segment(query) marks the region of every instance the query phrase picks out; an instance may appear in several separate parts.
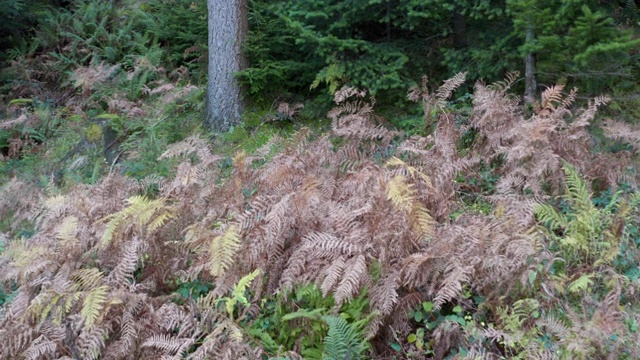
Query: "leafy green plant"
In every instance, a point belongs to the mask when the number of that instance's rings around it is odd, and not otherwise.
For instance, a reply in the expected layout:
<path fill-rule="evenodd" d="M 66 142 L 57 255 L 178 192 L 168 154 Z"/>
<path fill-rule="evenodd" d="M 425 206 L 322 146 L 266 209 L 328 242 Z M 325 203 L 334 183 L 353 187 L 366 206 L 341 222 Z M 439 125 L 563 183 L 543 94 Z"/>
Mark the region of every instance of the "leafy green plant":
<path fill-rule="evenodd" d="M 615 192 L 606 204 L 594 203 L 588 190 L 586 182 L 582 180 L 575 169 L 567 164 L 563 167 L 566 175 L 566 193 L 562 198 L 567 206 L 565 212 L 560 212 L 550 205 L 546 204 L 538 206 L 536 213 L 546 236 L 550 241 L 550 249 L 560 253 L 564 261 L 555 268 L 560 273 L 570 275 L 579 269 L 587 271 L 569 286 L 569 291 L 580 289 L 584 290 L 591 282 L 592 277 L 600 278 L 597 269 L 605 266 L 612 266 L 618 256 L 623 255 L 621 249 L 635 249 L 637 226 L 634 219 L 640 198 L 636 193 L 626 199 L 621 197 L 622 191 Z"/>
<path fill-rule="evenodd" d="M 207 13 L 206 2 L 187 0 L 152 0 L 141 4 L 142 9 L 152 15 L 155 22 L 154 33 L 160 46 L 163 50 L 164 63 L 169 64 L 171 68 L 186 68 L 190 79 L 197 83 L 206 77 L 207 38 L 208 34 L 206 17 Z"/>
<path fill-rule="evenodd" d="M 260 273 L 260 269 L 257 269 L 251 273 L 246 275 L 240 279 L 234 287 L 231 293 L 231 296 L 225 297 L 218 299 L 218 304 L 223 304 L 227 313 L 231 319 L 235 319 L 237 312 L 235 308 L 241 306 L 248 307 L 250 304 L 247 297 L 247 289 L 255 279 Z"/>
<path fill-rule="evenodd" d="M 180 296 L 177 301 L 181 302 L 187 299 L 196 299 L 203 296 L 207 295 L 213 288 L 213 284 L 205 282 L 199 279 L 196 280 L 187 282 L 176 281 L 177 288 L 174 292 Z"/>
<path fill-rule="evenodd" d="M 472 296 L 471 291 L 466 291 L 463 298 L 472 300 L 475 306 L 475 313 L 466 310 L 460 305 L 443 307 L 439 309 L 435 307 L 433 302 L 429 301 L 422 302 L 421 307 L 410 312 L 410 316 L 413 321 L 417 325 L 416 329 L 407 336 L 406 342 L 415 347 L 420 354 L 427 355 L 435 355 L 436 342 L 433 338 L 434 332 L 439 328 L 447 327 L 450 324 L 469 330 L 474 328 L 478 322 L 485 326 L 485 315 L 477 309 L 484 303 L 484 298 L 479 296 Z M 452 352 L 464 351 L 464 344 L 458 344 L 459 348 L 453 345 Z"/>
<path fill-rule="evenodd" d="M 339 316 L 323 316 L 322 319 L 329 325 L 329 329 L 327 335 L 324 340 L 324 347 L 322 356 L 322 360 L 336 360 L 351 359 L 353 360 L 364 359 L 364 353 L 367 348 L 367 344 L 362 338 L 362 336 L 353 325 L 348 323 L 345 319 Z"/>
<path fill-rule="evenodd" d="M 289 293 L 263 300 L 260 314 L 248 327 L 246 331 L 262 344 L 263 348 L 269 353 L 274 354 L 283 351 L 296 351 L 307 359 L 347 359 L 342 355 L 349 354 L 354 359 L 360 358 L 368 347 L 363 334 L 371 318 L 367 313 L 368 307 L 368 298 L 365 290 L 360 296 L 341 306 L 337 315 L 331 315 L 335 306 L 335 302 L 332 296 L 322 296 L 321 290 L 312 284 L 304 287 L 298 287 Z"/>

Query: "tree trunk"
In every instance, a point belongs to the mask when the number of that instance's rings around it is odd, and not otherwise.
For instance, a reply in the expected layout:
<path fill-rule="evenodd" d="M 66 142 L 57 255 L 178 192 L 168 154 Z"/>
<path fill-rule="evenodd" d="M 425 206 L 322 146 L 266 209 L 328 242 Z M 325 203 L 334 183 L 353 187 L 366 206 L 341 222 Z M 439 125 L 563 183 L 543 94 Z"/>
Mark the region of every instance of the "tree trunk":
<path fill-rule="evenodd" d="M 528 52 L 525 58 L 525 102 L 530 103 L 535 99 L 537 86 L 536 75 L 535 76 L 536 68 L 535 70 L 536 63 L 535 54 Z M 533 29 L 529 28 L 526 34 L 526 42 L 529 43 L 534 41 L 534 33 Z"/>
<path fill-rule="evenodd" d="M 457 49 L 465 48 L 468 45 L 467 40 L 467 35 L 466 20 L 464 16 L 459 10 L 459 6 L 457 6 L 453 13 L 453 34 L 454 48 Z"/>
<path fill-rule="evenodd" d="M 212 131 L 226 131 L 233 125 L 240 121 L 243 108 L 243 101 L 241 89 L 233 74 L 245 68 L 246 61 L 243 55 L 242 47 L 247 36 L 248 28 L 247 0 L 207 0 L 208 8 L 208 28 L 209 32 L 208 49 L 209 59 L 208 70 L 207 105 L 207 123 Z"/>

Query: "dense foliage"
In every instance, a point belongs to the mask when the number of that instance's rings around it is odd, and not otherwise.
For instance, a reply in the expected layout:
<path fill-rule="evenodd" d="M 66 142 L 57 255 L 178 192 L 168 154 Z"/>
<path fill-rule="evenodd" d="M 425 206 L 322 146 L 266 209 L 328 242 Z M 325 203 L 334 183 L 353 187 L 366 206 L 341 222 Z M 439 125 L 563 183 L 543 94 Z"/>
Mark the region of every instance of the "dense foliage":
<path fill-rule="evenodd" d="M 524 70 L 524 57 L 529 51 L 536 54 L 538 82 L 549 86 L 561 78 L 571 87 L 578 86 L 585 94 L 596 95 L 604 91 L 625 94 L 635 91 L 640 69 L 637 34 L 640 15 L 637 5 L 631 0 L 619 6 L 616 2 L 523 0 L 497 1 L 435 1 L 425 2 L 409 0 L 383 1 L 368 0 L 348 1 L 272 1 L 265 3 L 255 0 L 251 8 L 254 30 L 248 50 L 254 65 L 242 75 L 254 94 L 275 87 L 299 91 L 310 85 L 315 86 L 326 83 L 331 93 L 344 84 L 366 87 L 373 93 L 396 94 L 398 89 L 405 89 L 424 73 L 439 82 L 451 74 L 466 70 L 472 80 L 497 81 L 504 77 L 507 71 Z M 530 39 L 526 36 L 528 29 L 534 34 Z"/>
<path fill-rule="evenodd" d="M 221 135 L 202 130 L 203 90 L 206 61 L 206 6 L 204 1 L 178 0 L 88 1 L 1 0 L 0 33 L 6 36 L 0 118 L 0 359 L 139 359 L 514 359 L 547 358 L 572 359 L 640 359 L 640 200 L 637 171 L 640 136 L 633 96 L 638 92 L 638 9 L 635 2 L 517 0 L 425 1 L 250 1 L 251 35 L 245 51 L 253 65 L 238 75 L 253 100 L 242 124 Z M 524 56 L 534 53 L 537 60 L 538 96 L 527 104 L 522 100 L 523 80 L 515 69 L 524 70 Z"/>

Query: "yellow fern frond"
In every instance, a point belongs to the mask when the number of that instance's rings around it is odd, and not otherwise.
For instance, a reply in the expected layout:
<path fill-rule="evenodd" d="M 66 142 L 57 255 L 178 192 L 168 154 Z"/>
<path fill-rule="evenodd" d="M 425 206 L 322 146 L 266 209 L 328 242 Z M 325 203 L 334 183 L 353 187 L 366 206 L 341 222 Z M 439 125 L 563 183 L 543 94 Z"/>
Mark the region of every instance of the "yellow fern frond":
<path fill-rule="evenodd" d="M 146 228 L 147 232 L 148 233 L 152 232 L 160 228 L 165 225 L 168 221 L 174 218 L 174 214 L 170 211 L 166 211 L 159 214 L 154 219 L 149 222 Z"/>
<path fill-rule="evenodd" d="M 415 191 L 412 184 L 406 182 L 406 180 L 403 176 L 399 175 L 393 178 L 387 185 L 387 197 L 392 203 L 396 207 L 407 212 L 409 218 L 409 222 L 413 231 L 419 238 L 423 239 L 427 236 L 433 235 L 435 222 L 424 205 L 415 198 Z M 391 159 L 389 163 L 394 165 L 403 163 L 400 159 L 395 160 Z M 410 172 L 412 171 L 407 168 Z"/>
<path fill-rule="evenodd" d="M 235 255 L 240 246 L 240 239 L 237 227 L 234 225 L 229 227 L 223 235 L 216 236 L 211 242 L 210 247 L 210 258 L 209 269 L 211 274 L 217 277 L 222 276 L 231 265 Z"/>
<path fill-rule="evenodd" d="M 94 289 L 87 294 L 84 301 L 82 310 L 81 311 L 81 315 L 84 321 L 86 326 L 91 327 L 96 321 L 101 314 L 101 310 L 103 309 L 109 287 L 104 285 Z"/>
<path fill-rule="evenodd" d="M 79 292 L 72 292 L 66 299 L 63 307 L 64 309 L 64 313 L 66 314 L 70 312 L 73 305 L 80 299 L 81 293 Z"/>
<path fill-rule="evenodd" d="M 387 161 L 386 166 L 398 166 L 406 169 L 413 178 L 419 177 L 421 179 L 426 183 L 429 188 L 433 188 L 431 180 L 428 176 L 420 171 L 416 168 L 410 165 L 395 156 Z"/>
<path fill-rule="evenodd" d="M 62 207 L 66 202 L 66 197 L 62 195 L 57 195 L 47 198 L 45 201 L 45 206 L 47 209 L 52 210 Z"/>
<path fill-rule="evenodd" d="M 11 256 L 13 259 L 13 265 L 18 269 L 22 276 L 29 275 L 25 273 L 31 265 L 37 262 L 42 262 L 50 252 L 50 250 L 43 246 L 35 246 L 29 247 L 24 243 L 8 248 L 5 256 Z"/>
<path fill-rule="evenodd" d="M 132 196 L 126 200 L 128 206 L 116 213 L 107 216 L 99 221 L 108 221 L 107 225 L 102 237 L 101 247 L 104 248 L 110 245 L 113 239 L 117 237 L 117 232 L 124 223 L 132 223 L 136 225 L 139 233 L 147 232 L 148 233 L 152 232 L 163 226 L 167 221 L 175 217 L 174 210 L 166 204 L 164 198 L 151 200 L 143 196 Z"/>
<path fill-rule="evenodd" d="M 387 187 L 387 199 L 391 201 L 393 205 L 408 212 L 412 210 L 414 199 L 414 191 L 411 184 L 407 184 L 406 179 L 402 176 L 399 175 L 390 180 Z"/>
<path fill-rule="evenodd" d="M 80 269 L 74 272 L 71 277 L 74 281 L 74 286 L 71 288 L 78 291 L 88 291 L 97 287 L 98 284 L 102 282 L 103 278 L 103 274 L 99 269 L 95 268 L 90 268 L 86 269 Z"/>
<path fill-rule="evenodd" d="M 77 241 L 76 235 L 78 227 L 78 221 L 77 217 L 73 216 L 66 216 L 62 221 L 55 229 L 56 234 L 56 238 L 59 240 L 61 245 L 68 247 L 74 245 Z"/>
<path fill-rule="evenodd" d="M 61 296 L 51 292 L 42 292 L 35 297 L 31 302 L 28 307 L 25 314 L 26 317 L 35 321 L 36 322 L 40 322 L 48 317 L 51 311 L 56 304 Z"/>
<path fill-rule="evenodd" d="M 414 233 L 418 234 L 419 238 L 432 237 L 434 234 L 435 221 L 433 219 L 426 208 L 417 202 L 413 209 L 410 216 L 412 224 L 412 229 Z"/>

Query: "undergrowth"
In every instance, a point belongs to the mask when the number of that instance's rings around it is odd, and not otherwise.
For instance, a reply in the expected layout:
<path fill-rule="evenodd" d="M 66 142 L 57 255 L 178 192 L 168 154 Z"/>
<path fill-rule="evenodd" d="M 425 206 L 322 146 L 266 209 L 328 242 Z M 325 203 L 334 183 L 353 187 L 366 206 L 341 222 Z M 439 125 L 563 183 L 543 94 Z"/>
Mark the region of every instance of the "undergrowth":
<path fill-rule="evenodd" d="M 96 114 L 98 129 L 80 111 L 77 126 L 63 132 L 90 141 L 104 141 L 107 123 L 119 143 L 115 161 L 105 164 L 104 144 L 95 146 L 95 174 L 74 181 L 67 165 L 62 188 L 43 172 L 40 187 L 12 175 L 0 191 L 0 216 L 3 220 L 0 256 L 0 357 L 7 358 L 245 358 L 327 359 L 404 358 L 636 358 L 639 354 L 637 306 L 638 219 L 634 169 L 638 129 L 608 120 L 604 134 L 630 145 L 614 154 L 594 152 L 588 127 L 607 98 L 596 98 L 583 109 L 574 105 L 575 90 L 564 96 L 562 85 L 549 88 L 531 111 L 525 112 L 509 91 L 517 75 L 492 85 L 476 83 L 472 108 L 459 112 L 446 101 L 465 80 L 461 73 L 431 94 L 424 86 L 409 93 L 425 109 L 422 132 L 411 135 L 388 129 L 365 91 L 345 87 L 334 94 L 335 107 L 327 114 L 332 126 L 327 134 L 298 125 L 294 104 L 275 111 L 247 115 L 247 123 L 213 141 L 179 130 L 195 122 L 200 91 L 189 86 L 159 85 L 146 95 L 166 106 L 151 109 L 121 97 L 109 112 Z M 39 124 L 38 105 L 18 108 L 26 124 Z M 9 159 L 26 162 L 28 148 L 53 146 L 47 142 L 25 145 Z"/>

